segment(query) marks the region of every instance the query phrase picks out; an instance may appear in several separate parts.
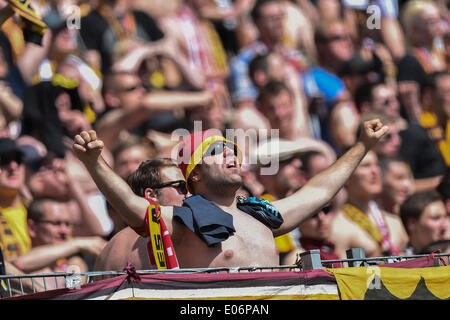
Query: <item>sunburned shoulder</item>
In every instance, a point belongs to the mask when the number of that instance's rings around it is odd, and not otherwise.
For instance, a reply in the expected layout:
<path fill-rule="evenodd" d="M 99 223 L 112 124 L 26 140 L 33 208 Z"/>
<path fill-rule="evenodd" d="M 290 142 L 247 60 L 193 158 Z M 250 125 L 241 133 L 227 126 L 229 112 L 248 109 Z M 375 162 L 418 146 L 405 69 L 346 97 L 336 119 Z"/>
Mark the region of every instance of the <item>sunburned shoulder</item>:
<path fill-rule="evenodd" d="M 351 238 L 354 236 L 355 232 L 358 232 L 359 228 L 356 224 L 347 217 L 342 211 L 338 211 L 332 221 L 331 226 L 330 225 L 332 237 L 347 238 Z"/>
<path fill-rule="evenodd" d="M 407 237 L 408 237 L 403 223 L 401 219 L 398 215 L 392 213 L 386 212 L 383 211 L 386 222 L 386 223 L 391 230 L 397 234 L 395 235 L 401 237 L 402 241 L 405 242 Z M 406 243 L 403 244 L 406 245 Z"/>
<path fill-rule="evenodd" d="M 352 223 L 352 221 L 342 212 L 344 211 L 338 211 L 336 215 L 333 220 L 332 225 L 340 226 L 341 225 L 351 225 Z"/>
<path fill-rule="evenodd" d="M 388 223 L 389 221 L 398 223 L 401 222 L 401 218 L 397 215 L 383 210 L 383 212 L 382 210 L 385 219 L 386 219 Z"/>

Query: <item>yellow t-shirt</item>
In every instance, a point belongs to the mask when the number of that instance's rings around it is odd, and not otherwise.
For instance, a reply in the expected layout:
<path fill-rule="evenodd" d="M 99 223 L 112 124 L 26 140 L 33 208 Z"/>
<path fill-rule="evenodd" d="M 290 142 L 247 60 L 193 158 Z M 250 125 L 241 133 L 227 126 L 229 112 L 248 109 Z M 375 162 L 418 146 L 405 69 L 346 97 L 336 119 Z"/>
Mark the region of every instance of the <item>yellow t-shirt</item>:
<path fill-rule="evenodd" d="M 0 208 L 2 219 L 0 229 L 0 243 L 5 259 L 13 256 L 22 255 L 28 252 L 31 248 L 31 241 L 27 227 L 27 211 L 23 204 L 21 204 L 15 208 Z"/>

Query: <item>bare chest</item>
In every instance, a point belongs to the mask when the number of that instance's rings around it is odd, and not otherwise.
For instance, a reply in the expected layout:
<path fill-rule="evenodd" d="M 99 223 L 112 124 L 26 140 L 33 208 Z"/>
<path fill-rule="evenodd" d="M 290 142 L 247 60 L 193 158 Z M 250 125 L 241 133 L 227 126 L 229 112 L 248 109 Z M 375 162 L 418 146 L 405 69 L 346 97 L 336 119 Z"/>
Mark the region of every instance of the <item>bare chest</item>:
<path fill-rule="evenodd" d="M 227 267 L 250 266 L 266 266 L 279 264 L 277 251 L 272 231 L 264 225 L 244 212 L 233 213 L 233 222 L 236 232 L 227 239 L 214 247 L 209 247 L 196 235 L 186 228 L 184 241 L 180 244 L 176 250 L 180 265 L 184 268 L 203 267 Z"/>

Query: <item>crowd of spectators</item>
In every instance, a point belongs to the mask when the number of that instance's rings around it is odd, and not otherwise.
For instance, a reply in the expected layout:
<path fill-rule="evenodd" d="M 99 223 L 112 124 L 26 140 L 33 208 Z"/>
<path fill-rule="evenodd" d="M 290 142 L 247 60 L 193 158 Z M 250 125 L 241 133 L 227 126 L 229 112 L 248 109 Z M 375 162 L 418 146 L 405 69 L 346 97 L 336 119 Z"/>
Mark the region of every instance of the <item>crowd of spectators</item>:
<path fill-rule="evenodd" d="M 34 23 L 12 9 L 10 2 L 0 0 L 0 217 L 0 246 L 9 274 L 64 271 L 76 265 L 80 271 L 93 271 L 97 255 L 97 269 L 118 268 L 134 255 L 138 266 L 149 267 L 133 245 L 139 239 L 108 203 L 81 162 L 72 154 L 73 137 L 83 130 L 94 129 L 104 143 L 103 158 L 124 181 L 143 163 L 151 159 L 172 157 L 172 131 L 182 128 L 187 132 L 197 130 L 196 123 L 201 123 L 201 130 L 218 129 L 225 133 L 229 129 L 268 133 L 257 143 L 277 143 L 279 170 L 273 175 L 263 174 L 265 164 L 248 160 L 275 156 L 266 152 L 274 149 L 248 145 L 243 136 L 236 139 L 244 153 L 242 194 L 276 200 L 294 192 L 313 176 L 330 165 L 355 143 L 363 120 L 378 118 L 391 129 L 366 156 L 344 187 L 330 204 L 289 234 L 275 238 L 282 264 L 294 264 L 296 252 L 320 248 L 323 258 L 345 258 L 345 250 L 364 247 L 367 256 L 418 254 L 433 244 L 450 240 L 450 10 L 448 1 L 414 0 L 343 0 L 95 0 L 31 0 L 27 8 L 41 17 L 47 27 L 39 40 L 30 41 L 28 31 Z M 180 172 L 159 178 L 184 197 Z M 130 250 L 116 261 L 109 258 L 114 243 Z M 114 237 L 122 234 L 122 240 L 113 242 Z M 164 198 L 167 203 L 183 201 Z"/>

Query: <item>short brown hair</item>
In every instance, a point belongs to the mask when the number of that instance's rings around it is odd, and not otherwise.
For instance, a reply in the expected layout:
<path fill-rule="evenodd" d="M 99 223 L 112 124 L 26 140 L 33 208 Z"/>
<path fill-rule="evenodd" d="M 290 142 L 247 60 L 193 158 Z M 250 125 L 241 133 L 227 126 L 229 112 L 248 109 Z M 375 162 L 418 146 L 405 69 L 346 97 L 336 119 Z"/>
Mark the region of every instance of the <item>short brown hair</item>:
<path fill-rule="evenodd" d="M 30 204 L 27 209 L 27 219 L 29 219 L 37 222 L 38 221 L 43 220 L 45 215 L 45 211 L 44 204 L 48 202 L 61 203 L 66 203 L 66 201 L 61 200 L 53 198 L 45 197 L 42 198 L 34 199 Z"/>
<path fill-rule="evenodd" d="M 440 195 L 436 190 L 431 190 L 429 191 L 424 191 L 415 193 L 408 198 L 400 207 L 400 216 L 404 226 L 407 232 L 407 223 L 410 218 L 419 220 L 426 207 L 431 203 L 439 201 L 443 201 Z"/>
<path fill-rule="evenodd" d="M 162 168 L 171 167 L 179 167 L 174 160 L 169 158 L 155 158 L 141 163 L 137 170 L 134 172 L 127 178 L 127 182 L 135 194 L 139 196 L 143 197 L 146 188 L 152 188 L 152 189 L 161 184 L 161 177 L 160 172 Z"/>
<path fill-rule="evenodd" d="M 284 82 L 275 80 L 271 80 L 263 87 L 260 93 L 257 98 L 257 101 L 260 106 L 264 100 L 267 96 L 278 96 L 281 92 L 285 91 L 289 94 L 292 99 L 293 95 L 290 89 Z"/>

